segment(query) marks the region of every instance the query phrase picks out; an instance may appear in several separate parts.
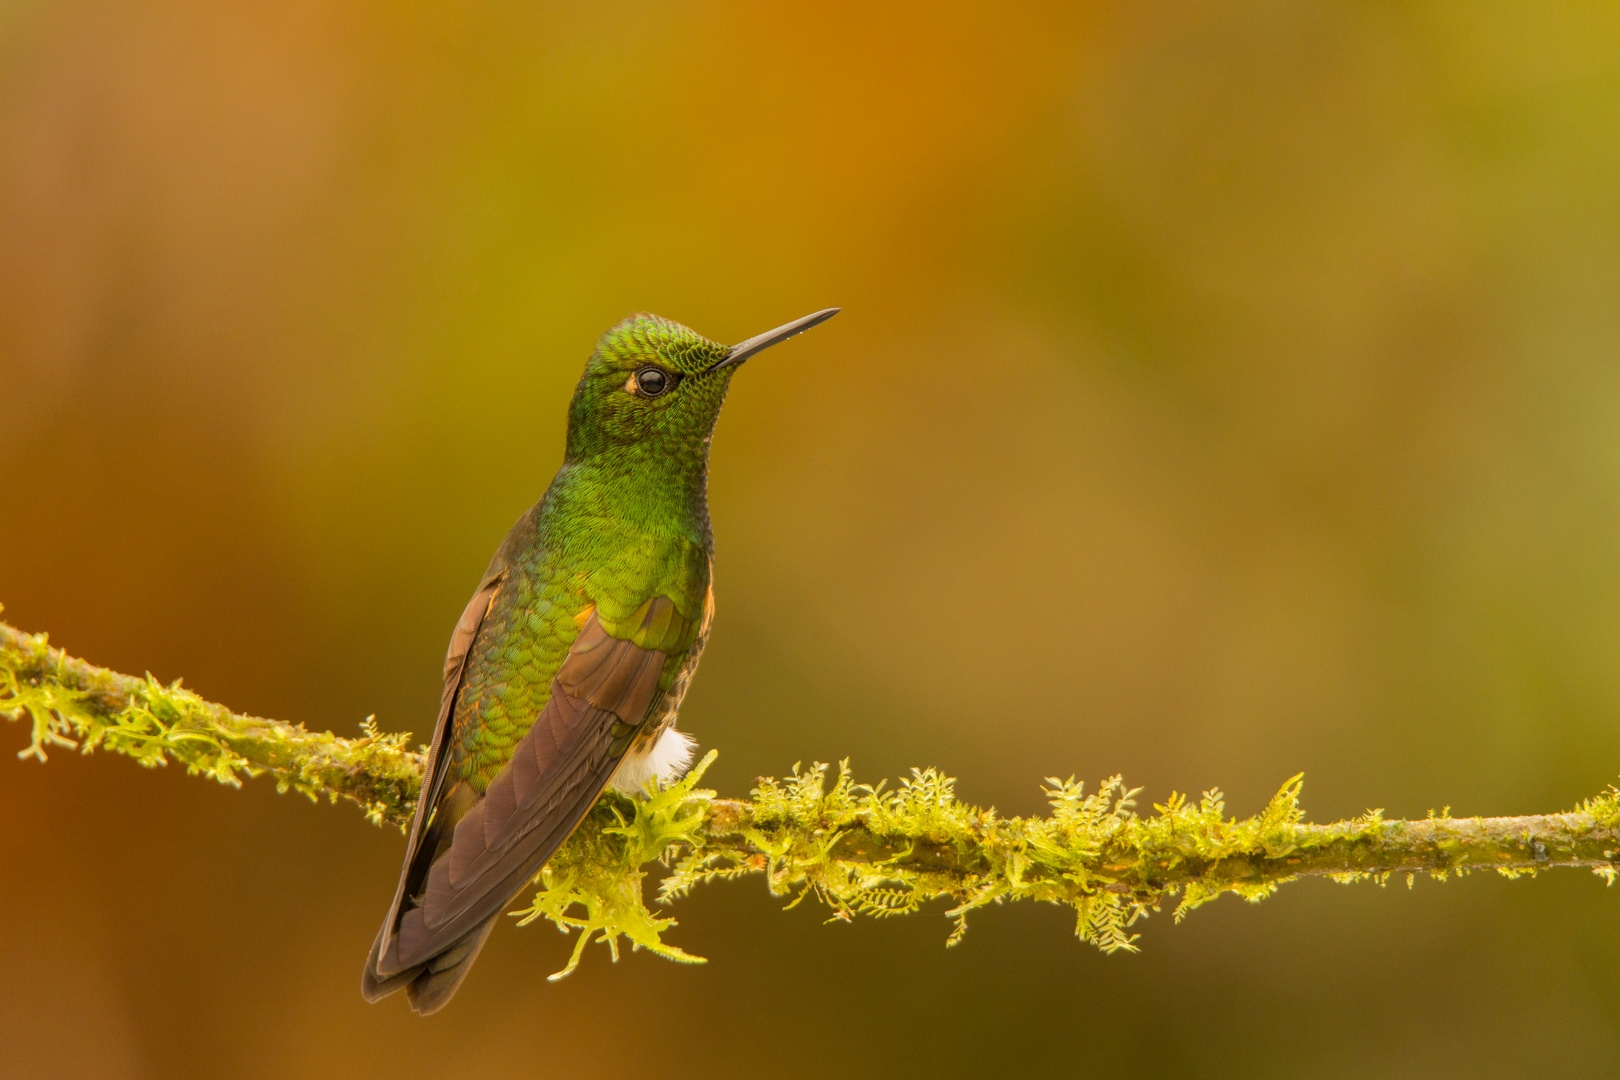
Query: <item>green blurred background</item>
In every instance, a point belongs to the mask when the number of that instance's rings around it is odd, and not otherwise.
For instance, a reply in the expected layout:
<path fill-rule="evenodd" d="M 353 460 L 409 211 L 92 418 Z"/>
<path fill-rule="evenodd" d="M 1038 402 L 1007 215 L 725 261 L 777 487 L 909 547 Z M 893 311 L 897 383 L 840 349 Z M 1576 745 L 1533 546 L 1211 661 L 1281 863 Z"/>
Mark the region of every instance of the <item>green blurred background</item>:
<path fill-rule="evenodd" d="M 598 332 L 630 310 L 649 309 L 731 342 L 828 304 L 842 317 L 752 364 L 735 385 L 713 451 L 719 618 L 682 724 L 722 754 L 709 778 L 728 794 L 801 761 L 850 758 L 863 780 L 933 764 L 959 777 L 962 797 L 1012 814 L 1041 810 L 1040 777 L 1124 773 L 1148 802 L 1217 785 L 1247 814 L 1300 769 L 1311 816 L 1531 813 L 1570 806 L 1620 774 L 1620 17 L 1611 3 L 466 3 L 7 2 L 0 5 L 0 595 L 6 618 L 100 664 L 175 679 L 236 708 L 353 734 L 363 716 L 426 736 L 448 631 L 504 529 L 541 493 L 560 457 L 566 399 Z M 1382 888 L 1301 882 L 1255 908 L 1228 898 L 1174 928 L 1166 913 L 1144 925 L 1141 955 L 1104 957 L 1071 938 L 1072 914 L 1054 907 L 995 907 L 949 952 L 938 910 L 895 922 L 826 926 L 810 904 L 786 913 L 756 879 L 710 887 L 678 907 L 673 941 L 711 959 L 702 969 L 598 952 L 565 984 L 546 984 L 569 944 L 545 928 L 500 931 L 450 1010 L 428 1021 L 359 999 L 359 968 L 392 888 L 403 840 L 342 809 L 61 752 L 45 768 L 0 754 L 0 948 L 11 986 L 0 1014 L 0 1074 L 99 1077 L 879 1076 L 1612 1077 L 1620 1044 L 1620 898 L 1583 873 Z"/>

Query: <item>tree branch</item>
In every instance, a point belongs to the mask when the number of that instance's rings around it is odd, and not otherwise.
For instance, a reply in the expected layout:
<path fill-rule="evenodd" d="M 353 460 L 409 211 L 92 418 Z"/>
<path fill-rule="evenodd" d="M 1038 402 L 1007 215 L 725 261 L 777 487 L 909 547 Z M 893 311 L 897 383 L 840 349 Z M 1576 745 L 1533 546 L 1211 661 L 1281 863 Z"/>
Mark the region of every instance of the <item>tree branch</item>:
<path fill-rule="evenodd" d="M 956 801 L 951 778 L 919 769 L 892 790 L 854 783 L 845 762 L 830 782 L 825 764 L 759 783 L 748 800 L 721 799 L 696 787 L 714 752 L 680 783 L 637 799 L 607 795 L 538 878 L 539 890 L 520 914 L 524 923 L 543 917 L 581 932 L 564 976 L 577 965 L 587 942 L 603 939 L 616 957 L 619 937 L 676 961 L 702 962 L 661 939 L 673 922 L 646 907 L 643 883 L 651 863 L 665 869 L 656 895 L 669 904 L 703 881 L 760 873 L 776 895 L 820 898 L 839 917 L 904 915 L 937 898 L 951 902 L 951 945 L 961 938 L 970 910 L 1001 900 L 1032 899 L 1074 907 L 1079 937 L 1107 950 L 1134 949 L 1133 923 L 1177 896 L 1176 918 L 1227 891 L 1255 901 L 1296 877 L 1321 874 L 1345 882 L 1424 873 L 1441 879 L 1485 868 L 1514 877 L 1557 867 L 1586 867 L 1613 883 L 1620 856 L 1620 793 L 1613 788 L 1566 813 L 1519 817 L 1385 821 L 1379 812 L 1326 826 L 1305 823 L 1299 806 L 1300 776 L 1289 781 L 1260 813 L 1244 819 L 1227 817 L 1219 790 L 1194 801 L 1175 795 L 1143 816 L 1117 776 L 1089 795 L 1074 781 L 1047 780 L 1051 816 L 1011 819 Z M 380 733 L 368 717 L 357 740 L 233 712 L 181 688 L 98 668 L 0 622 L 0 715 L 31 720 L 31 742 L 18 756 L 45 759 L 49 748 L 108 749 L 154 767 L 171 761 L 235 787 L 243 776 L 270 776 L 281 789 L 356 803 L 373 822 L 406 826 L 413 811 L 423 758 L 405 747 L 409 735 Z"/>

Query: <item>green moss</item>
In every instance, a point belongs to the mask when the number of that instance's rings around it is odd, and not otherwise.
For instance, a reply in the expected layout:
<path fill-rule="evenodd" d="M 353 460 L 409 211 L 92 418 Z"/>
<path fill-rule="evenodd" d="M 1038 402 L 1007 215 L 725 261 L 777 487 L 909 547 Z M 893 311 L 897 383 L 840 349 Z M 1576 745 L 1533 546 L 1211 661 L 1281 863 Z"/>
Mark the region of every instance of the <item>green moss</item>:
<path fill-rule="evenodd" d="M 667 789 L 658 790 L 650 783 L 643 798 L 629 799 L 614 795 L 603 798 L 567 845 L 553 857 L 538 877 L 539 888 L 527 908 L 514 912 L 522 926 L 546 917 L 563 931 L 578 931 L 575 948 L 566 966 L 549 977 L 554 980 L 570 974 L 577 966 L 592 939 L 606 944 L 616 962 L 620 937 L 665 958 L 686 964 L 706 961 L 662 941 L 662 933 L 675 925 L 675 919 L 653 915 L 644 902 L 645 865 L 662 861 L 680 845 L 700 846 L 704 811 L 715 792 L 696 790 L 696 784 L 718 755 L 712 750 L 687 776 Z"/>
<path fill-rule="evenodd" d="M 98 668 L 51 648 L 45 634 L 25 635 L 0 622 L 0 717 L 30 720 L 30 742 L 18 755 L 44 762 L 50 749 L 105 750 L 129 756 L 147 768 L 179 763 L 189 772 L 235 787 L 244 777 L 271 776 L 280 791 L 296 790 L 310 798 L 355 801 L 374 823 L 408 824 L 420 780 L 421 756 L 406 749 L 409 734 L 382 734 L 371 717 L 361 723 L 357 740 L 310 732 L 300 726 L 234 713 L 185 689 L 178 680 L 167 686 L 148 675 L 139 679 Z"/>
<path fill-rule="evenodd" d="M 677 923 L 647 904 L 648 875 L 657 876 L 656 902 L 667 907 L 703 883 L 757 873 L 791 907 L 811 897 L 827 907 L 831 921 L 900 916 L 936 903 L 951 925 L 946 944 L 960 942 L 970 913 L 1005 900 L 1063 904 L 1075 912 L 1075 935 L 1107 952 L 1136 949 L 1140 921 L 1173 899 L 1175 921 L 1226 893 L 1258 902 L 1295 877 L 1315 875 L 1346 883 L 1427 874 L 1441 881 L 1481 868 L 1518 878 L 1552 866 L 1584 866 L 1613 884 L 1620 855 L 1620 789 L 1611 788 L 1568 813 L 1516 818 L 1452 819 L 1447 811 L 1416 821 L 1386 821 L 1379 810 L 1330 826 L 1307 824 L 1300 805 L 1302 776 L 1291 778 L 1257 814 L 1229 817 L 1219 789 L 1193 800 L 1175 793 L 1143 815 L 1136 811 L 1136 790 L 1114 776 L 1092 791 L 1072 779 L 1047 779 L 1048 816 L 1012 819 L 956 800 L 953 780 L 931 769 L 917 770 L 894 786 L 857 784 L 846 760 L 836 770 L 819 763 L 758 784 L 748 800 L 727 800 L 696 786 L 716 755 L 712 750 L 682 782 L 632 799 L 607 794 L 537 878 L 537 891 L 515 915 L 524 925 L 543 918 L 578 937 L 561 977 L 576 969 L 591 941 L 603 942 L 616 959 L 621 940 L 681 963 L 703 962 L 663 939 Z M 402 734 L 383 734 L 369 717 L 355 740 L 231 712 L 174 684 L 110 673 L 51 649 L 44 635 L 23 635 L 0 622 L 0 716 L 28 720 L 28 741 L 19 756 L 44 762 L 52 749 L 110 750 L 152 768 L 171 762 L 234 787 L 245 777 L 269 776 L 281 790 L 355 802 L 376 823 L 408 824 L 423 763 Z"/>

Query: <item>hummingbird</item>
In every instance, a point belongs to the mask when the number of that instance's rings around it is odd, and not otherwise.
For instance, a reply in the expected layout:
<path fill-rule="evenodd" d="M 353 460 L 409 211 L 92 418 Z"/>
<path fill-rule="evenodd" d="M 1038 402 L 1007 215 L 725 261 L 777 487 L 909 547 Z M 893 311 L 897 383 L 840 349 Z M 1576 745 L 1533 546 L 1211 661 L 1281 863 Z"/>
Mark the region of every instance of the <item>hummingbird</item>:
<path fill-rule="evenodd" d="M 836 315 L 829 307 L 728 348 L 658 315 L 634 313 L 603 333 L 569 403 L 565 458 L 544 496 L 516 522 L 497 550 L 449 640 L 440 705 L 397 888 L 364 968 L 362 994 L 371 1003 L 404 988 L 412 1010 L 425 1015 L 441 1009 L 460 986 L 506 905 L 533 879 L 608 787 L 634 796 L 652 779 L 669 784 L 689 767 L 696 744 L 673 725 L 708 636 L 713 614 L 713 540 L 707 501 L 707 468 L 712 433 L 731 379 L 748 358 Z"/>

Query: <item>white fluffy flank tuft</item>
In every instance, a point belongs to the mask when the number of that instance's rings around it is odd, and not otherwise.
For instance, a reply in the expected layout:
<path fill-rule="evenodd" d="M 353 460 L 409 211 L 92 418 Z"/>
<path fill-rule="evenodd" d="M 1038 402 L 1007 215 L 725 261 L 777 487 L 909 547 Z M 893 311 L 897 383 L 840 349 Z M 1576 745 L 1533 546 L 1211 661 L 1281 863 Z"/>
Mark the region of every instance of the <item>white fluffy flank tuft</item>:
<path fill-rule="evenodd" d="M 642 792 L 647 781 L 656 776 L 661 786 L 667 786 L 684 774 L 690 766 L 695 755 L 696 741 L 689 736 L 671 727 L 664 730 L 650 750 L 637 754 L 633 748 L 623 759 L 610 780 L 610 784 L 614 789 L 626 794 L 637 794 Z"/>

